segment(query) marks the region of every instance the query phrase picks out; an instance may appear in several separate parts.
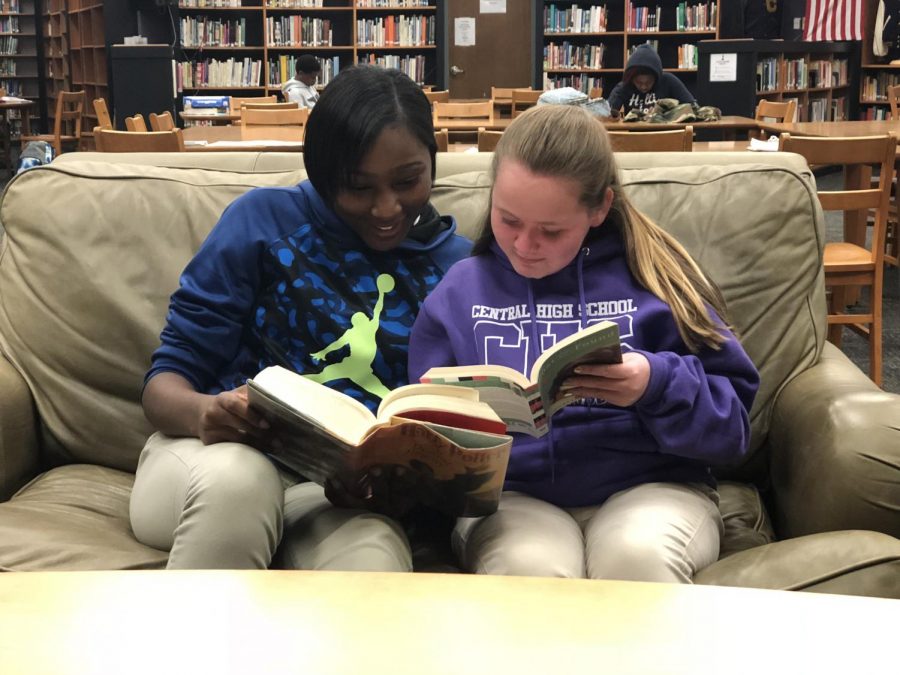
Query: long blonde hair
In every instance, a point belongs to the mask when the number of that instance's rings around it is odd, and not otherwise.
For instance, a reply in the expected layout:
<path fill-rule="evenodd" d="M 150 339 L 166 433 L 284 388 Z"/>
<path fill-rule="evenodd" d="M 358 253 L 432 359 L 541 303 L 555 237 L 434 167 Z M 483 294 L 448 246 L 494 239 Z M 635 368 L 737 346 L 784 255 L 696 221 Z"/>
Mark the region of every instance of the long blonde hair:
<path fill-rule="evenodd" d="M 627 265 L 638 283 L 670 306 L 681 338 L 692 352 L 698 352 L 704 345 L 717 350 L 726 339 L 722 332 L 723 326 L 715 322 L 706 306 L 712 307 L 727 327 L 728 322 L 725 301 L 716 285 L 710 281 L 680 243 L 632 205 L 619 182 L 617 166 L 604 125 L 585 110 L 576 106 L 540 105 L 528 110 L 513 121 L 504 133 L 495 150 L 492 167 L 493 178 L 505 158 L 510 158 L 522 163 L 533 173 L 573 180 L 581 186 L 580 203 L 591 210 L 602 205 L 608 187 L 613 191 L 613 202 L 605 222 L 618 228 L 624 240 Z M 494 239 L 488 214 L 473 248 L 472 255 L 485 253 Z M 587 239 L 597 236 L 602 228 L 592 228 Z"/>

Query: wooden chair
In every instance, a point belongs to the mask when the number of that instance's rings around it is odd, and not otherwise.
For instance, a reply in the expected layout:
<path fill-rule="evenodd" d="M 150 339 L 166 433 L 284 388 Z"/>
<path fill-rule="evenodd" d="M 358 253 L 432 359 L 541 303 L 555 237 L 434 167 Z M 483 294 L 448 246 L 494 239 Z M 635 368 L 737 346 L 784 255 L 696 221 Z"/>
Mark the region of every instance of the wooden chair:
<path fill-rule="evenodd" d="M 784 102 L 764 100 L 763 99 L 758 102 L 755 113 L 755 120 L 773 123 L 790 123 L 794 121 L 797 107 L 796 99 Z M 756 137 L 763 139 L 768 138 L 769 133 L 764 130 L 760 130 L 756 132 Z"/>
<path fill-rule="evenodd" d="M 276 94 L 266 96 L 244 97 L 239 97 L 229 96 L 229 111 L 234 114 L 240 114 L 242 105 L 246 103 L 259 104 L 266 103 L 271 104 L 278 103 L 278 98 Z"/>
<path fill-rule="evenodd" d="M 447 129 L 435 130 L 435 138 L 438 152 L 449 152 L 449 133 Z"/>
<path fill-rule="evenodd" d="M 103 98 L 98 98 L 93 100 L 93 106 L 98 122 L 98 127 L 105 129 L 114 129 L 105 99 Z"/>
<path fill-rule="evenodd" d="M 433 102 L 434 126 L 439 127 L 443 122 L 454 121 L 464 121 L 471 122 L 476 129 L 479 122 L 494 123 L 493 103 L 490 99 L 485 101 L 464 103 L 460 102 Z"/>
<path fill-rule="evenodd" d="M 513 89 L 511 97 L 512 104 L 511 109 L 511 116 L 514 118 L 526 109 L 535 106 L 543 91 L 528 89 Z"/>
<path fill-rule="evenodd" d="M 897 203 L 897 170 L 900 163 L 895 162 L 895 171 L 892 186 L 892 194 L 888 212 L 888 218 L 885 242 L 885 254 L 884 259 L 885 263 L 897 267 L 900 263 L 900 210 Z M 891 120 L 900 121 L 900 84 L 887 87 L 887 98 L 890 106 Z"/>
<path fill-rule="evenodd" d="M 19 138 L 23 148 L 28 141 L 43 141 L 48 143 L 53 147 L 55 156 L 63 153 L 65 145 L 74 145 L 77 151 L 81 149 L 82 139 L 82 121 L 85 96 L 83 91 L 68 92 L 64 91 L 57 93 L 57 98 L 54 119 L 53 132 L 49 134 L 33 134 L 23 135 Z"/>
<path fill-rule="evenodd" d="M 125 117 L 125 127 L 128 132 L 147 132 L 148 130 L 147 126 L 142 114 L 138 113 L 130 117 Z"/>
<path fill-rule="evenodd" d="M 148 132 L 107 130 L 99 127 L 94 127 L 94 137 L 97 148 L 99 152 L 179 152 L 184 151 L 184 143 L 181 129 L 176 128 L 168 131 L 152 131 Z"/>
<path fill-rule="evenodd" d="M 175 129 L 175 124 L 172 115 L 169 111 L 165 111 L 159 114 L 150 113 L 149 116 L 150 127 L 152 131 L 169 131 Z"/>
<path fill-rule="evenodd" d="M 845 241 L 825 243 L 823 259 L 826 290 L 830 291 L 828 313 L 828 340 L 840 346 L 842 329 L 846 326 L 869 340 L 870 378 L 880 387 L 882 380 L 882 310 L 884 241 L 897 141 L 893 134 L 865 137 L 799 137 L 781 134 L 780 150 L 801 154 L 810 165 L 838 165 L 844 168 L 845 189 L 838 191 L 819 191 L 818 196 L 824 211 L 844 211 Z M 851 296 L 859 287 L 868 287 L 870 291 L 868 312 L 848 314 L 846 307 Z M 866 248 L 866 216 L 871 209 L 875 211 L 870 248 Z M 871 167 L 877 167 L 880 172 L 876 188 L 872 188 L 868 174 Z"/>
<path fill-rule="evenodd" d="M 487 130 L 483 128 L 478 129 L 477 143 L 478 151 L 481 152 L 493 152 L 495 149 L 503 133 L 502 131 L 497 131 Z"/>
<path fill-rule="evenodd" d="M 242 112 L 241 140 L 277 140 L 302 142 L 306 123 L 310 112 L 309 108 L 264 109 L 245 107 Z"/>
<path fill-rule="evenodd" d="M 501 111 L 511 110 L 513 87 L 499 87 L 491 86 L 491 99 L 496 113 L 501 115 Z"/>
<path fill-rule="evenodd" d="M 675 151 L 682 152 L 692 151 L 693 139 L 693 128 L 690 124 L 680 130 L 652 131 L 608 131 L 612 149 L 617 152 L 671 152 Z"/>
<path fill-rule="evenodd" d="M 435 91 L 425 91 L 423 92 L 430 103 L 439 102 L 445 103 L 449 101 L 449 90 L 439 90 Z"/>

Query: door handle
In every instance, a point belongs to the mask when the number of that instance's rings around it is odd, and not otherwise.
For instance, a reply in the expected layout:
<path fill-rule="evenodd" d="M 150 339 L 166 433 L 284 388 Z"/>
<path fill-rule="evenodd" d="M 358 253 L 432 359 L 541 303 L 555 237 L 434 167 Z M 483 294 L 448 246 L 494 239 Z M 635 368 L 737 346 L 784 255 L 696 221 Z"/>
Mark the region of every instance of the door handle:
<path fill-rule="evenodd" d="M 450 71 L 451 75 L 457 75 L 464 74 L 465 70 L 454 65 L 450 66 Z"/>

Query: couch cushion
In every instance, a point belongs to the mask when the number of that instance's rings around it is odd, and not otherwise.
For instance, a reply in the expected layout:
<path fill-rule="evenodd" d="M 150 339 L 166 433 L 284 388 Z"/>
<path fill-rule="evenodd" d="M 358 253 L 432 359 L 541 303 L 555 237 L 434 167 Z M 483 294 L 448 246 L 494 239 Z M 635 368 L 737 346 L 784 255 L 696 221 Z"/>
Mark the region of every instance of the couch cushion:
<path fill-rule="evenodd" d="M 815 534 L 791 539 L 749 549 L 722 559 L 697 573 L 693 581 L 700 584 L 836 593 L 900 599 L 900 540 L 884 534 L 870 531 L 851 530 Z"/>
<path fill-rule="evenodd" d="M 141 544 L 135 540 L 130 527 L 128 512 L 133 476 L 116 470 L 96 466 L 72 465 L 52 470 L 36 478 L 17 493 L 10 501 L 0 504 L 0 571 L 128 569 L 155 569 L 164 567 L 168 554 Z"/>
<path fill-rule="evenodd" d="M 758 490 L 752 485 L 723 480 L 719 485 L 719 507 L 724 523 L 724 532 L 720 544 L 720 559 L 744 550 L 773 542 L 775 537 L 769 517 Z"/>
<path fill-rule="evenodd" d="M 152 429 L 142 414 L 139 401 L 142 379 L 158 341 L 171 294 L 183 268 L 231 200 L 255 186 L 295 184 L 304 178 L 303 172 L 247 173 L 86 162 L 55 163 L 19 174 L 8 186 L 0 205 L 0 221 L 6 230 L 0 257 L 0 348 L 27 381 L 46 429 L 69 451 L 72 460 L 134 471 L 139 452 Z"/>

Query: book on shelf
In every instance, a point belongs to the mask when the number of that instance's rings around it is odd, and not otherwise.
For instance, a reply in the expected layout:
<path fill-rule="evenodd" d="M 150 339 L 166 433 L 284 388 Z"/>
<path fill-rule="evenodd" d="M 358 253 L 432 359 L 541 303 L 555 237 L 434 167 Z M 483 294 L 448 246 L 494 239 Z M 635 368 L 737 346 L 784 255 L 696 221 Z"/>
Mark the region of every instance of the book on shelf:
<path fill-rule="evenodd" d="M 621 363 L 622 356 L 618 325 L 611 321 L 600 321 L 565 338 L 543 352 L 533 365 L 528 377 L 513 368 L 494 365 L 474 365 L 430 368 L 419 380 L 424 383 L 458 385 L 472 387 L 480 393 L 480 400 L 490 405 L 507 425 L 509 432 L 520 432 L 538 437 L 548 433 L 548 418 L 562 408 L 577 401 L 578 398 L 559 389 L 563 381 L 573 375 L 575 367 L 584 364 Z"/>
<path fill-rule="evenodd" d="M 359 498 L 371 497 L 374 503 L 395 502 L 398 490 L 404 502 L 424 504 L 454 516 L 480 516 L 495 512 L 502 491 L 512 439 L 506 433 L 506 425 L 490 406 L 480 401 L 479 391 L 457 386 L 412 384 L 394 390 L 384 397 L 376 414 L 351 397 L 280 366 L 270 366 L 248 381 L 248 402 L 266 418 L 270 428 L 264 432 L 259 446 L 280 464 L 321 485 L 333 480 L 356 491 Z M 389 486 L 382 478 L 387 475 L 395 476 Z"/>

